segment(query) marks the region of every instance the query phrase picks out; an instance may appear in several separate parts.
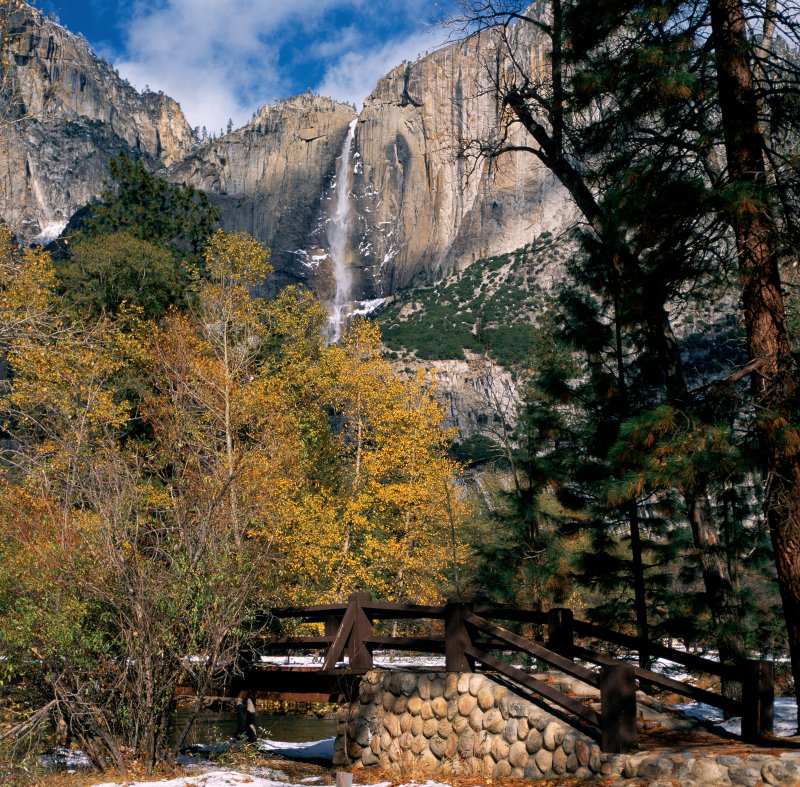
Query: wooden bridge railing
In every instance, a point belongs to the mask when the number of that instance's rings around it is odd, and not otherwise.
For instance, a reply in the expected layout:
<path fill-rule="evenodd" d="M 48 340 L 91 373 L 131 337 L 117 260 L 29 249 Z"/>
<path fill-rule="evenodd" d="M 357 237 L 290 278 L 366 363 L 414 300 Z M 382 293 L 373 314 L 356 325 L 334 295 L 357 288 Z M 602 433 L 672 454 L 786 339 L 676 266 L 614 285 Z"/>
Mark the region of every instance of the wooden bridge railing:
<path fill-rule="evenodd" d="M 772 731 L 774 694 L 772 663 L 764 661 L 747 661 L 734 667 L 574 619 L 570 609 L 552 609 L 547 613 L 455 600 L 441 606 L 432 606 L 373 601 L 367 592 L 351 593 L 347 603 L 286 608 L 272 611 L 273 617 L 325 622 L 325 635 L 264 639 L 263 648 L 271 651 L 301 648 L 326 650 L 322 671 L 332 673 L 345 654 L 349 656 L 348 672 L 363 672 L 373 667 L 372 652 L 376 648 L 444 654 L 447 671 L 470 672 L 478 663 L 552 703 L 598 732 L 604 752 L 626 752 L 637 745 L 636 681 L 652 685 L 742 716 L 742 738 L 756 741 Z M 577 635 L 582 641 L 598 641 L 679 663 L 693 670 L 742 683 L 742 700 L 735 700 L 608 656 L 574 642 Z M 600 712 L 489 653 L 493 650 L 517 651 L 531 656 L 600 691 Z M 374 634 L 372 621 L 384 619 L 435 619 L 444 620 L 444 637 L 390 637 Z M 547 628 L 546 643 L 528 640 L 488 619 L 540 624 Z M 599 666 L 597 671 L 575 663 L 576 658 Z"/>

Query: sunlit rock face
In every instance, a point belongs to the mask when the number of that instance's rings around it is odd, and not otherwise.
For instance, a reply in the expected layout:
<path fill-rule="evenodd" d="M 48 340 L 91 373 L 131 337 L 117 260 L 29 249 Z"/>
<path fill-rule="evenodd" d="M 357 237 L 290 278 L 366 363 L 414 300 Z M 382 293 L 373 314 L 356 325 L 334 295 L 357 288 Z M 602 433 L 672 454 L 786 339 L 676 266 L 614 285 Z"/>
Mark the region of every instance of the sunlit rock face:
<path fill-rule="evenodd" d="M 108 159 L 124 150 L 153 167 L 169 164 L 184 157 L 193 147 L 193 134 L 177 103 L 161 93 L 139 93 L 118 76 L 113 67 L 93 54 L 86 42 L 23 3 L 15 2 L 9 11 L 4 54 L 9 70 L 4 74 L 0 134 L 0 216 L 23 238 L 57 233 L 78 207 L 101 192 L 108 175 Z"/>
<path fill-rule="evenodd" d="M 335 289 L 330 262 L 326 224 L 334 209 L 337 161 L 356 111 L 349 105 L 310 95 L 303 95 L 261 109 L 248 125 L 200 147 L 181 161 L 168 168 L 164 174 L 171 181 L 191 183 L 205 190 L 221 210 L 225 229 L 248 232 L 272 249 L 272 263 L 276 270 L 272 287 L 304 281 L 324 299 L 331 298 Z"/>
<path fill-rule="evenodd" d="M 356 112 L 351 106 L 308 94 L 262 108 L 247 126 L 199 145 L 175 101 L 156 93 L 138 93 L 91 51 L 85 41 L 21 3 L 12 15 L 12 90 L 5 103 L 7 116 L 0 126 L 0 214 L 21 237 L 46 239 L 57 233 L 75 210 L 102 191 L 109 157 L 123 149 L 172 182 L 193 184 L 207 191 L 221 210 L 223 228 L 249 232 L 271 249 L 275 272 L 269 291 L 293 282 L 307 285 L 327 302 L 337 299 L 329 227 L 342 205 L 336 186 L 343 145 Z M 557 231 L 573 218 L 561 188 L 530 153 L 507 154 L 491 165 L 460 153 L 465 141 L 491 138 L 502 118 L 491 84 L 508 66 L 499 55 L 493 38 L 484 34 L 443 48 L 412 63 L 402 64 L 380 80 L 358 116 L 348 162 L 348 232 L 339 249 L 350 268 L 352 309 L 359 310 L 408 286 L 431 281 L 480 257 L 517 249 L 545 230 Z M 517 33 L 517 57 L 534 71 L 545 61 L 544 48 L 532 27 Z"/>
<path fill-rule="evenodd" d="M 543 231 L 559 229 L 574 216 L 563 191 L 536 158 L 528 153 L 510 153 L 490 163 L 461 152 L 470 140 L 491 140 L 503 124 L 491 85 L 490 66 L 498 67 L 494 41 L 490 36 L 474 37 L 398 67 L 381 79 L 360 114 L 356 135 L 354 199 L 359 218 L 352 243 L 358 248 L 364 297 L 379 297 L 422 282 L 431 281 L 480 257 L 504 253 L 523 246 Z M 537 36 L 528 29 L 518 42 L 519 56 L 537 68 L 543 54 Z M 507 142 L 524 145 L 525 139 L 512 133 Z"/>

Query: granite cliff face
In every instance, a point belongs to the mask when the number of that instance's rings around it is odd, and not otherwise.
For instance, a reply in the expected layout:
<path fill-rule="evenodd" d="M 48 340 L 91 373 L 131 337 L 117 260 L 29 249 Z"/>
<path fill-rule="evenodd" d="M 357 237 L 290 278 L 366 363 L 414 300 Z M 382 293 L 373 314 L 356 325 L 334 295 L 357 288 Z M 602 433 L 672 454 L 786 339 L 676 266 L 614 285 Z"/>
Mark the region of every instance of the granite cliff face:
<path fill-rule="evenodd" d="M 461 149 L 471 141 L 493 139 L 504 124 L 491 84 L 505 66 L 492 36 L 482 35 L 445 47 L 415 62 L 399 66 L 380 80 L 360 115 L 356 134 L 357 158 L 353 195 L 359 222 L 353 238 L 353 253 L 366 297 L 380 297 L 426 281 L 433 281 L 479 257 L 505 253 L 525 245 L 543 232 L 562 228 L 573 214 L 562 188 L 538 161 L 527 153 L 509 153 L 488 164 L 488 160 L 461 154 Z M 537 63 L 544 53 L 534 30 L 520 30 L 517 56 Z M 511 133 L 509 144 L 525 144 Z"/>
<path fill-rule="evenodd" d="M 273 287 L 305 280 L 320 295 L 332 290 L 329 265 L 318 266 L 312 258 L 326 256 L 326 250 L 309 248 L 312 235 L 320 242 L 324 242 L 324 220 L 330 199 L 329 188 L 349 125 L 356 113 L 351 106 L 311 95 L 302 95 L 273 106 L 264 106 L 250 124 L 204 145 L 163 173 L 170 181 L 191 183 L 206 191 L 220 208 L 222 224 L 227 229 L 248 232 L 271 248 L 276 273 L 271 283 Z"/>
<path fill-rule="evenodd" d="M 125 149 L 168 180 L 200 186 L 221 209 L 223 228 L 247 231 L 272 249 L 276 275 L 271 287 L 303 281 L 327 301 L 336 293 L 327 227 L 337 208 L 336 175 L 354 108 L 309 94 L 263 108 L 246 127 L 199 146 L 178 105 L 165 95 L 136 92 L 88 48 L 87 43 L 19 1 L 7 21 L 13 45 L 3 120 L 0 124 L 0 213 L 18 234 L 28 238 L 60 228 L 75 210 L 102 190 L 109 157 Z M 506 67 L 490 34 L 447 46 L 413 63 L 402 64 L 380 80 L 358 117 L 349 153 L 347 228 L 343 252 L 352 275 L 351 300 L 379 299 L 422 282 L 430 282 L 478 257 L 506 252 L 524 245 L 545 230 L 559 230 L 572 216 L 562 190 L 531 154 L 508 154 L 492 164 L 459 153 L 463 141 L 491 138 L 503 121 L 491 87 Z M 518 56 L 535 66 L 544 56 L 535 30 L 518 30 Z"/>
<path fill-rule="evenodd" d="M 14 3 L 4 11 L 7 68 L 3 82 L 2 109 L 0 113 L 0 186 L 2 190 L 1 216 L 17 234 L 27 238 L 63 226 L 76 209 L 103 190 L 103 180 L 108 177 L 108 159 L 123 150 L 153 166 L 166 165 L 184 157 L 194 146 L 193 134 L 176 101 L 162 94 L 137 92 L 117 75 L 112 67 L 94 55 L 86 42 L 23 3 Z"/>

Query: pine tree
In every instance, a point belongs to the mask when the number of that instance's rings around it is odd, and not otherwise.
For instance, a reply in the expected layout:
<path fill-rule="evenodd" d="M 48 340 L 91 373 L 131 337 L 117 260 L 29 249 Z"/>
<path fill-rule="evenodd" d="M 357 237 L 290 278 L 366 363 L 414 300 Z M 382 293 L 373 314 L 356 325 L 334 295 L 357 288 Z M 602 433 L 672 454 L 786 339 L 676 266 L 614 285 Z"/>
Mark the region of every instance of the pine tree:
<path fill-rule="evenodd" d="M 757 8 L 765 35 L 748 35 L 744 7 L 739 0 L 711 0 L 700 4 L 677 4 L 656 16 L 644 14 L 642 4 L 625 5 L 600 20 L 586 3 L 576 3 L 568 21 L 575 60 L 587 63 L 578 83 L 586 106 L 602 101 L 610 111 L 607 127 L 639 144 L 640 159 L 663 178 L 666 162 L 659 160 L 665 150 L 694 176 L 704 200 L 693 207 L 699 220 L 716 229 L 719 240 L 709 248 L 729 266 L 738 268 L 749 361 L 736 377 L 750 377 L 759 459 L 764 480 L 764 510 L 771 534 L 788 633 L 796 694 L 800 697 L 800 486 L 797 373 L 786 324 L 779 265 L 781 248 L 790 248 L 798 230 L 794 207 L 800 179 L 790 156 L 798 121 L 784 95 L 796 95 L 800 73 L 790 58 L 774 46 L 769 30 L 779 24 L 783 34 L 798 40 L 798 27 L 780 3 Z M 664 215 L 660 233 L 679 231 L 685 216 Z M 624 129 L 644 129 L 643 123 L 658 132 L 646 140 L 642 134 L 627 135 Z M 700 45 L 697 30 L 710 25 L 710 46 Z M 649 206 L 664 204 L 657 188 L 650 192 Z M 783 139 L 774 136 L 773 121 L 779 118 L 784 127 Z M 652 220 L 640 215 L 634 225 L 646 229 Z M 735 249 L 725 248 L 726 230 L 735 238 Z M 592 66 L 602 61 L 606 71 L 599 75 Z M 594 144 L 595 150 L 614 147 Z M 608 81 L 612 68 L 618 77 Z"/>
<path fill-rule="evenodd" d="M 652 357 L 666 402 L 678 412 L 697 409 L 670 317 L 670 300 L 706 281 L 713 253 L 703 254 L 703 243 L 694 246 L 691 206 L 676 227 L 657 216 L 659 210 L 675 201 L 675 193 L 688 206 L 703 199 L 703 190 L 678 166 L 671 199 L 667 190 L 653 203 L 648 201 L 648 171 L 597 171 L 597 157 L 583 148 L 583 138 L 593 141 L 594 120 L 609 117 L 607 104 L 595 101 L 588 109 L 578 101 L 579 75 L 592 73 L 568 58 L 564 50 L 565 8 L 556 0 L 544 12 L 540 6 L 527 12 L 522 4 L 489 2 L 467 4 L 466 24 L 493 27 L 500 61 L 505 58 L 508 66 L 494 84 L 506 113 L 505 122 L 493 139 L 474 140 L 466 146 L 478 154 L 494 157 L 507 151 L 524 150 L 538 157 L 566 188 L 586 222 L 584 245 L 593 257 L 594 265 L 584 268 L 600 299 L 619 298 L 616 312 L 643 340 L 642 348 Z M 708 603 L 720 631 L 719 647 L 724 659 L 740 659 L 743 654 L 741 625 L 728 569 L 719 548 L 719 534 L 710 499 L 709 478 L 701 472 L 679 484 L 704 579 Z M 528 60 L 513 26 L 523 23 L 539 31 L 541 44 L 550 46 L 549 68 L 544 73 Z M 634 221 L 619 220 L 618 211 L 629 190 L 634 194 L 628 205 L 643 197 L 654 207 L 657 220 L 649 224 L 650 233 L 634 233 Z M 522 127 L 529 137 L 524 145 L 516 144 L 511 134 L 512 125 Z M 596 74 L 614 76 L 615 72 L 598 63 Z M 615 129 L 610 138 L 626 144 L 626 136 Z M 626 177 L 634 186 L 640 182 L 642 190 L 630 189 Z M 668 167 L 655 172 L 669 175 Z M 487 73 L 499 73 L 487 67 Z"/>
<path fill-rule="evenodd" d="M 141 161 L 134 161 L 125 152 L 110 160 L 109 167 L 112 183 L 101 195 L 100 200 L 90 204 L 90 215 L 86 222 L 86 231 L 91 237 L 125 230 L 148 242 L 178 245 L 185 242 L 197 254 L 201 245 L 210 235 L 219 217 L 219 210 L 213 206 L 205 193 L 191 185 L 177 186 L 151 174 Z"/>

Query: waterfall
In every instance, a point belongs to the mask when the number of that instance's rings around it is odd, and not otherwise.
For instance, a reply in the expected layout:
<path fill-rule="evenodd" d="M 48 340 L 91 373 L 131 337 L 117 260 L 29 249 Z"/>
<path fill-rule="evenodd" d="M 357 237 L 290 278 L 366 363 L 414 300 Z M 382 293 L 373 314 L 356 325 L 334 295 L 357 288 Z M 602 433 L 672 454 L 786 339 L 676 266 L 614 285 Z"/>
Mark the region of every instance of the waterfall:
<path fill-rule="evenodd" d="M 352 275 L 347 258 L 347 242 L 350 214 L 349 191 L 349 175 L 352 146 L 357 121 L 357 117 L 350 123 L 337 168 L 335 191 L 335 211 L 327 223 L 327 235 L 335 284 L 335 296 L 331 308 L 331 312 L 325 332 L 326 339 L 332 344 L 341 338 L 350 302 L 352 283 Z"/>

